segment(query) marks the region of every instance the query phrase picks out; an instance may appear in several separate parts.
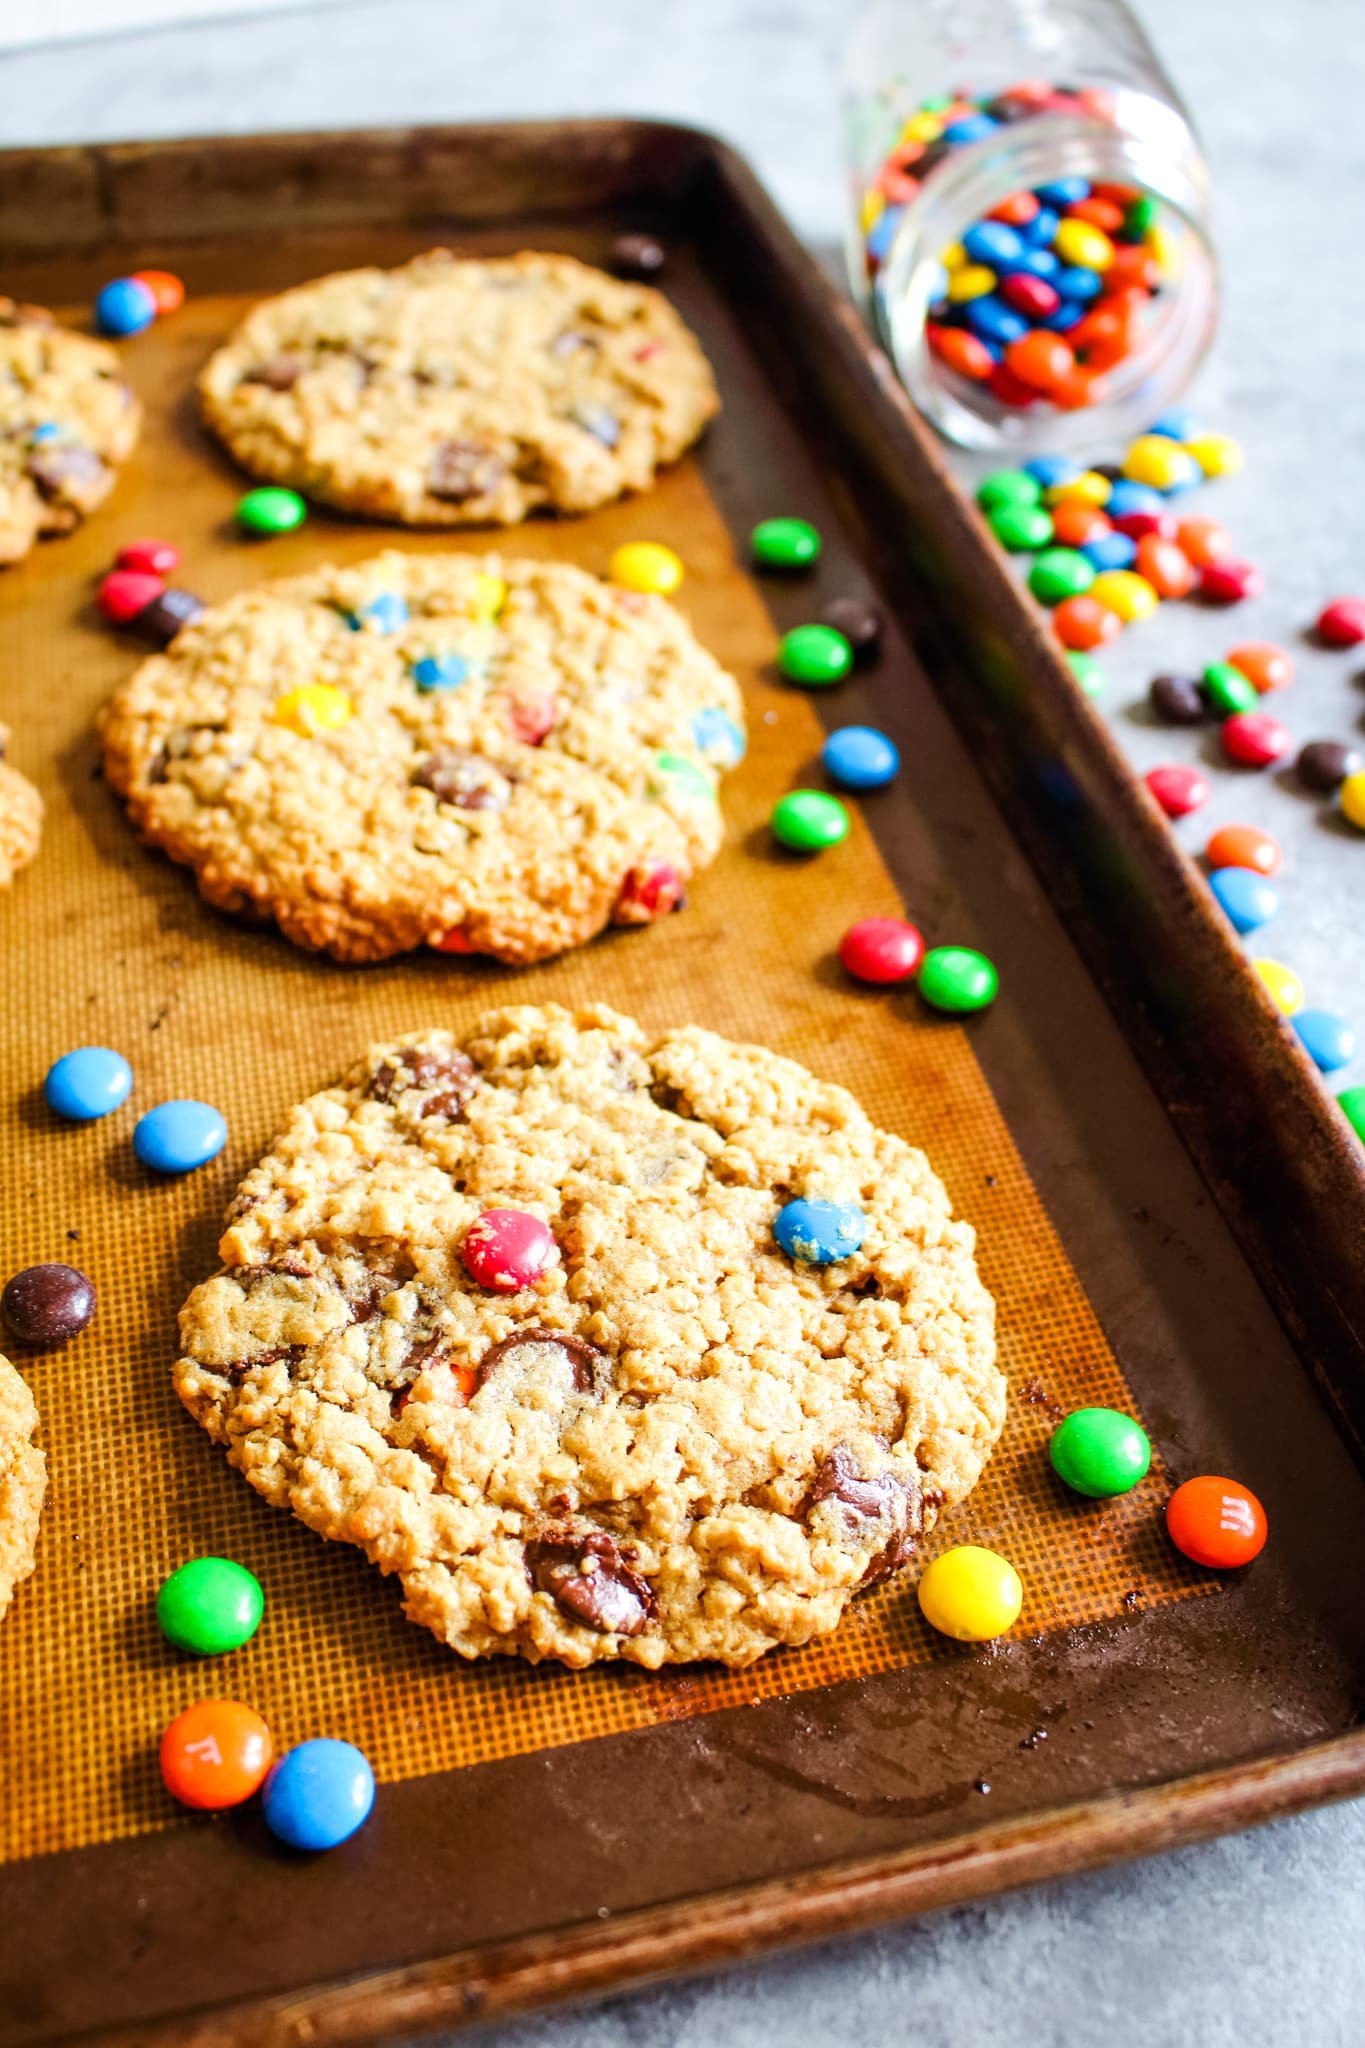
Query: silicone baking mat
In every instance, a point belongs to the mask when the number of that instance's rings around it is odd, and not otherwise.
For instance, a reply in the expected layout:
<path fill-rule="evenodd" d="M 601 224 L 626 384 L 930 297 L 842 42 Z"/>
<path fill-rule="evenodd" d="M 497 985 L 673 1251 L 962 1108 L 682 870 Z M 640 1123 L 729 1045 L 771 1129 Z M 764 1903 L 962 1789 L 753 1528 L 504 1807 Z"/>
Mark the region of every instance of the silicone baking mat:
<path fill-rule="evenodd" d="M 597 572 L 624 537 L 667 540 L 688 565 L 680 602 L 702 639 L 744 683 L 751 752 L 726 785 L 727 847 L 681 916 L 525 972 L 428 955 L 355 971 L 298 953 L 273 933 L 243 929 L 201 904 L 187 875 L 138 842 L 99 776 L 91 718 L 138 653 L 97 621 L 90 594 L 119 542 L 155 532 L 184 550 L 180 580 L 210 599 L 262 578 L 394 546 L 483 550 L 488 537 L 400 534 L 314 515 L 298 534 L 255 547 L 234 537 L 229 512 L 242 484 L 200 434 L 190 393 L 194 370 L 249 301 L 201 293 L 125 351 L 149 415 L 141 447 L 110 504 L 82 531 L 0 577 L 4 714 L 15 727 L 13 758 L 41 784 L 49 807 L 42 855 L 0 909 L 9 993 L 0 1127 L 5 1173 L 0 1270 L 65 1258 L 90 1272 L 100 1292 L 95 1325 L 66 1352 L 20 1359 L 39 1403 L 52 1476 L 37 1570 L 0 1632 L 0 1860 L 91 1844 L 183 1822 L 159 1785 L 155 1739 L 174 1712 L 209 1692 L 246 1698 L 265 1714 L 281 1747 L 320 1732 L 355 1740 L 390 1781 L 636 1728 L 964 1652 L 925 1630 L 907 1577 L 860 1600 L 832 1638 L 738 1672 L 533 1669 L 508 1659 L 471 1667 L 402 1619 L 397 1592 L 355 1552 L 327 1544 L 256 1498 L 179 1407 L 168 1383 L 179 1303 L 214 1264 L 218 1227 L 236 1181 L 268 1143 L 287 1106 L 332 1078 L 370 1041 L 432 1022 L 463 1029 L 483 1008 L 509 1001 L 608 1001 L 654 1027 L 687 1020 L 770 1045 L 851 1088 L 876 1120 L 925 1148 L 978 1235 L 982 1272 L 998 1303 L 1001 1360 L 1012 1384 L 1009 1425 L 980 1487 L 938 1532 L 931 1549 L 970 1537 L 1006 1551 L 1027 1585 L 1021 1635 L 1064 1629 L 1199 1590 L 1165 1544 L 1156 1510 L 1161 1476 L 1126 1500 L 1097 1506 L 1066 1497 L 1047 1467 L 1045 1441 L 1058 1414 L 1087 1402 L 1132 1408 L 1132 1399 L 972 1053 L 972 1028 L 929 1016 L 912 994 L 853 990 L 833 957 L 853 916 L 897 911 L 898 897 L 861 815 L 845 845 L 808 865 L 778 855 L 764 826 L 776 796 L 811 779 L 822 730 L 809 700 L 773 678 L 774 627 L 695 463 L 683 463 L 650 496 L 572 523 L 534 525 L 501 541 L 509 551 L 572 559 Z M 156 1586 L 179 1561 L 205 1552 L 237 1557 L 264 1582 L 267 1618 L 251 1645 L 209 1665 L 181 1657 L 161 1641 L 152 1615 Z M 156 1179 L 132 1159 L 132 1124 L 155 1101 L 184 1094 L 213 1101 L 229 1119 L 228 1149 L 210 1167 L 179 1182 Z M 61 1126 L 41 1102 L 40 1078 L 58 1052 L 89 1041 L 120 1047 L 134 1063 L 136 1091 L 122 1111 L 90 1127 Z M 920 913 L 932 927 L 936 877 L 926 872 Z M 914 803 L 912 774 L 883 802 Z M 299 277 L 327 265 L 296 254 Z"/>

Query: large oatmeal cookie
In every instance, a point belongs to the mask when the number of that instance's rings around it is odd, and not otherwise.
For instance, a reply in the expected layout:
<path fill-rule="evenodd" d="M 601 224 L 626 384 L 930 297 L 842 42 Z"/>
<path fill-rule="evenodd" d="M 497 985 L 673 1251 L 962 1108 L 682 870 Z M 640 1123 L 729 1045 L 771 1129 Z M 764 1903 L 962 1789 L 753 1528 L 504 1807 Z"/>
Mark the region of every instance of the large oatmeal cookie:
<path fill-rule="evenodd" d="M 122 378 L 118 355 L 108 343 L 60 328 L 46 309 L 0 296 L 0 565 L 22 560 L 40 536 L 70 532 L 110 493 L 118 465 L 132 452 L 141 423 L 141 405 Z"/>
<path fill-rule="evenodd" d="M 385 556 L 247 592 L 209 610 L 139 668 L 102 714 L 105 774 L 146 836 L 195 869 L 202 893 L 220 907 L 272 917 L 295 943 L 350 961 L 375 960 L 426 944 L 522 962 L 548 957 L 591 937 L 610 922 L 641 923 L 678 906 L 688 877 L 713 859 L 722 838 L 717 776 L 743 752 L 739 690 L 666 601 L 614 588 L 571 566 L 470 556 Z"/>
<path fill-rule="evenodd" d="M 45 1455 L 31 1440 L 38 1425 L 38 1413 L 27 1384 L 7 1359 L 0 1357 L 0 1619 L 6 1613 L 17 1585 L 33 1573 L 39 1520 L 47 1483 Z"/>
<path fill-rule="evenodd" d="M 175 1383 L 184 1402 L 262 1495 L 401 1578 L 408 1614 L 466 1657 L 508 1652 L 577 1666 L 619 1657 L 650 1667 L 711 1657 L 736 1665 L 834 1629 L 852 1596 L 906 1564 L 923 1532 L 973 1487 L 1004 1422 L 1005 1386 L 995 1361 L 993 1304 L 976 1274 L 971 1228 L 953 1220 L 944 1190 L 920 1151 L 874 1128 L 849 1094 L 768 1051 L 688 1027 L 652 1038 L 611 1010 L 514 1007 L 488 1014 L 463 1038 L 435 1029 L 374 1051 L 340 1083 L 296 1108 L 275 1147 L 243 1182 L 219 1248 L 224 1270 L 195 1290 L 183 1310 Z M 835 1266 L 793 1263 L 773 1240 L 778 1209 L 798 1196 L 857 1204 L 867 1220 L 861 1249 Z M 523 1285 L 488 1256 L 490 1209 L 538 1219 L 554 1239 L 537 1280 Z"/>
<path fill-rule="evenodd" d="M 715 384 L 699 344 L 662 294 L 648 287 L 620 281 L 566 256 L 531 253 L 497 259 L 460 259 L 438 249 L 395 270 L 367 269 L 320 278 L 258 305 L 208 364 L 199 381 L 206 420 L 245 469 L 347 510 L 414 525 L 513 524 L 539 509 L 582 512 L 651 485 L 657 468 L 683 454 L 719 407 Z"/>

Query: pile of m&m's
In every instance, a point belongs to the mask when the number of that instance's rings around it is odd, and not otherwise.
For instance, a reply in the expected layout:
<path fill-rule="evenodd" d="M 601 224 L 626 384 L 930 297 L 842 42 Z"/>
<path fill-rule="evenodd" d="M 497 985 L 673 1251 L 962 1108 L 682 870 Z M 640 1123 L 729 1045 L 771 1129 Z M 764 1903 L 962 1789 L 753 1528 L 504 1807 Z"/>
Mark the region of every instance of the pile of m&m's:
<path fill-rule="evenodd" d="M 941 253 L 940 289 L 928 308 L 926 343 L 950 378 L 985 388 L 1004 406 L 1016 409 L 1045 404 L 1076 411 L 1103 399 L 1111 375 L 1140 349 L 1152 317 L 1152 307 L 1178 264 L 1179 250 L 1157 199 L 1135 186 L 1070 176 L 1009 194 Z M 1004 128 L 1045 112 L 1110 122 L 1113 100 L 1103 89 L 1075 89 L 1024 80 L 991 97 L 943 96 L 923 101 L 909 112 L 860 201 L 865 272 L 874 286 L 902 221 L 925 181 L 956 151 L 988 140 Z"/>
<path fill-rule="evenodd" d="M 998 994 L 998 974 L 991 960 L 974 948 L 953 944 L 927 948 L 921 932 L 906 920 L 870 917 L 849 928 L 840 947 L 844 969 L 861 982 L 884 985 L 914 981 L 923 1000 L 939 1012 L 963 1015 L 986 1009 Z M 777 651 L 777 669 L 788 681 L 806 689 L 825 689 L 845 681 L 857 662 L 875 659 L 881 637 L 882 619 L 874 606 L 860 598 L 839 595 L 826 606 L 820 620 L 797 625 L 783 635 Z M 899 751 L 888 735 L 870 726 L 850 725 L 832 732 L 822 748 L 821 765 L 838 788 L 860 795 L 890 784 L 900 769 Z M 777 842 L 789 851 L 810 856 L 846 839 L 852 823 L 845 803 L 825 790 L 797 789 L 782 796 L 771 811 L 770 827 Z M 813 569 L 822 551 L 818 529 L 803 519 L 783 515 L 762 521 L 751 532 L 751 552 L 759 569 L 787 575 Z"/>

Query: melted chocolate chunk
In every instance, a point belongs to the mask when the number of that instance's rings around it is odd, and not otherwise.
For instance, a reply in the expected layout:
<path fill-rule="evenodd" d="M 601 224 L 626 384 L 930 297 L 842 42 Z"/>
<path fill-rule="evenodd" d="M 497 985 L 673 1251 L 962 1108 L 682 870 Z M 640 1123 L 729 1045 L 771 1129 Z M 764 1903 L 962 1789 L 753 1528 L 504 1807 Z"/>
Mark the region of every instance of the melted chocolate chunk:
<path fill-rule="evenodd" d="M 190 591 L 172 586 L 165 589 L 136 615 L 136 631 L 159 647 L 168 646 L 182 628 L 196 621 L 206 609 L 204 602 Z"/>
<path fill-rule="evenodd" d="M 497 451 L 484 444 L 459 440 L 449 440 L 438 445 L 428 469 L 427 490 L 436 498 L 457 503 L 487 495 L 493 491 L 506 473 L 508 464 Z"/>
<path fill-rule="evenodd" d="M 478 1368 L 478 1386 L 482 1386 L 492 1372 L 519 1350 L 534 1348 L 559 1354 L 567 1361 L 574 1388 L 580 1392 L 598 1392 L 609 1368 L 605 1354 L 586 1340 L 574 1335 L 536 1326 L 518 1330 L 494 1344 L 484 1356 Z"/>
<path fill-rule="evenodd" d="M 266 1368 L 280 1362 L 286 1362 L 291 1368 L 303 1356 L 306 1347 L 298 1345 L 269 1348 L 263 1351 L 254 1358 L 236 1361 L 207 1369 L 218 1372 L 239 1384 L 249 1373 Z"/>
<path fill-rule="evenodd" d="M 918 1486 L 889 1471 L 871 1478 L 863 1475 L 847 1447 L 840 1445 L 828 1454 L 820 1466 L 800 1511 L 807 1522 L 813 1509 L 824 1500 L 837 1503 L 850 1536 L 856 1540 L 867 1536 L 867 1525 L 881 1523 L 890 1529 L 886 1541 L 868 1562 L 861 1583 L 866 1586 L 888 1577 L 910 1560 L 923 1527 L 923 1502 Z"/>
<path fill-rule="evenodd" d="M 81 444 L 64 444 L 51 447 L 37 447 L 28 457 L 27 470 L 43 497 L 77 499 L 104 478 L 106 465 L 92 449 Z"/>
<path fill-rule="evenodd" d="M 484 756 L 453 747 L 441 747 L 423 759 L 413 771 L 412 780 L 415 785 L 431 790 L 439 801 L 464 810 L 487 811 L 504 809 L 511 798 L 511 786 L 506 777 Z"/>
<path fill-rule="evenodd" d="M 634 1636 L 643 1632 L 656 1612 L 656 1602 L 649 1582 L 629 1567 L 615 1539 L 605 1532 L 554 1528 L 526 1545 L 526 1562 L 533 1586 L 550 1594 L 568 1617 L 606 1634 Z"/>
<path fill-rule="evenodd" d="M 241 383 L 262 385 L 276 392 L 286 392 L 292 389 L 309 367 L 308 359 L 298 356 L 283 354 L 250 368 L 241 379 Z"/>
<path fill-rule="evenodd" d="M 441 1116 L 452 1122 L 458 1118 L 478 1086 L 478 1071 L 467 1055 L 455 1048 L 431 1048 L 409 1047 L 400 1052 L 396 1061 L 387 1062 L 373 1075 L 366 1092 L 372 1098 L 386 1103 L 408 1088 L 428 1091 L 419 1112 L 422 1117 Z"/>

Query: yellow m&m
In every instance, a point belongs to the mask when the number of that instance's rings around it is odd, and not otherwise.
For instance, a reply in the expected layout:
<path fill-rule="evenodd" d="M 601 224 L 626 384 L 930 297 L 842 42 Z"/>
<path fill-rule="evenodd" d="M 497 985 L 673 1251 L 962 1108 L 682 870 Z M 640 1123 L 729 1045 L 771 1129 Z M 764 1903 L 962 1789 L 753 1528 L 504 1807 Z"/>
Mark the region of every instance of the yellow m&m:
<path fill-rule="evenodd" d="M 343 726 L 354 715 L 350 696 L 344 691 L 328 684 L 309 684 L 288 692 L 277 701 L 272 714 L 275 722 L 306 738 Z"/>
<path fill-rule="evenodd" d="M 1259 958 L 1252 961 L 1253 968 L 1277 1007 L 1285 1016 L 1291 1016 L 1304 1006 L 1304 989 L 1299 976 L 1290 968 L 1269 958 Z"/>
<path fill-rule="evenodd" d="M 662 544 L 650 542 L 625 543 L 613 551 L 608 562 L 608 575 L 615 584 L 639 593 L 667 595 L 676 590 L 683 580 L 684 572 L 682 561 L 672 549 Z"/>
<path fill-rule="evenodd" d="M 1096 576 L 1087 593 L 1092 599 L 1127 623 L 1137 622 L 1152 615 L 1158 607 L 1159 598 L 1154 586 L 1138 573 L 1125 570 L 1107 570 Z"/>
<path fill-rule="evenodd" d="M 1111 266 L 1115 258 L 1115 247 L 1103 230 L 1083 220 L 1068 217 L 1063 219 L 1057 229 L 1053 243 L 1053 249 L 1063 265 L 1080 267 L 1102 273 Z"/>
<path fill-rule="evenodd" d="M 1129 447 L 1122 466 L 1125 477 L 1163 492 L 1199 481 L 1200 470 L 1192 454 L 1174 440 L 1155 434 L 1138 437 Z"/>
<path fill-rule="evenodd" d="M 989 1549 L 974 1545 L 961 1545 L 932 1560 L 918 1583 L 918 1600 L 925 1619 L 936 1630 L 963 1642 L 989 1641 L 1007 1631 L 1019 1617 L 1024 1593 L 1019 1575 L 1007 1559 Z"/>
<path fill-rule="evenodd" d="M 1245 457 L 1240 444 L 1232 436 L 1209 432 L 1189 439 L 1180 444 L 1198 465 L 1204 476 L 1213 477 L 1236 474 L 1244 468 Z"/>
<path fill-rule="evenodd" d="M 507 595 L 507 585 L 503 578 L 486 572 L 479 572 L 474 579 L 473 612 L 475 617 L 481 621 L 490 622 L 497 619 L 505 603 Z"/>
<path fill-rule="evenodd" d="M 1365 831 L 1365 772 L 1357 772 L 1346 777 L 1340 785 L 1338 799 L 1342 813 L 1351 824 L 1361 831 Z"/>
<path fill-rule="evenodd" d="M 1100 507 L 1106 504 L 1111 494 L 1112 486 L 1108 478 L 1095 471 L 1086 471 L 1075 478 L 1049 487 L 1043 492 L 1044 502 L 1050 506 L 1071 503 L 1082 503 Z"/>

